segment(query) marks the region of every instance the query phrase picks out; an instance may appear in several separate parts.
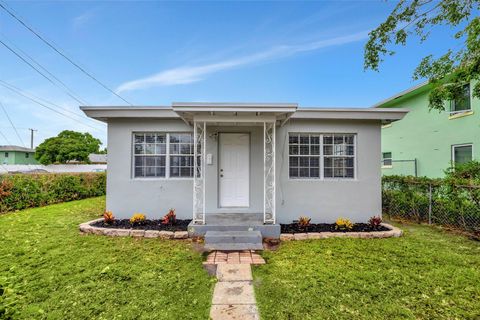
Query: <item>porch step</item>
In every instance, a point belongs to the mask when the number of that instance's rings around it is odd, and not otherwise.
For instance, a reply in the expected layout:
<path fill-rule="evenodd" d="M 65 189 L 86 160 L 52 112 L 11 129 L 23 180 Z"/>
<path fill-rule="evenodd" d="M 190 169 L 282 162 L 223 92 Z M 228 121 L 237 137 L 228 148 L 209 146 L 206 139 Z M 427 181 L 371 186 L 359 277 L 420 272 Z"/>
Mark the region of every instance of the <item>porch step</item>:
<path fill-rule="evenodd" d="M 205 235 L 205 245 L 206 249 L 213 250 L 263 250 L 262 239 L 262 234 L 258 231 L 235 231 L 231 230 L 229 231 L 207 231 Z"/>
<path fill-rule="evenodd" d="M 217 250 L 222 251 L 233 251 L 254 250 L 263 250 L 263 244 L 259 243 L 219 243 L 217 244 L 205 244 L 205 249 L 211 251 Z"/>

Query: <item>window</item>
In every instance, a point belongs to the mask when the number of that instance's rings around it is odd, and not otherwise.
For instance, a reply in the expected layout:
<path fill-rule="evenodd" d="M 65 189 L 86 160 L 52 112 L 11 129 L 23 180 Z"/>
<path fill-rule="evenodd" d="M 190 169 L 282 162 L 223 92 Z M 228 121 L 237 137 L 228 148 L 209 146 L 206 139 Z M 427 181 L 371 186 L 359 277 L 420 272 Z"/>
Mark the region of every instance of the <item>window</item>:
<path fill-rule="evenodd" d="M 192 134 L 187 133 L 185 134 L 169 134 L 170 149 L 170 177 L 193 177 L 194 163 L 193 164 L 194 153 L 193 138 Z"/>
<path fill-rule="evenodd" d="M 452 148 L 452 161 L 454 165 L 459 164 L 461 164 L 469 162 L 473 160 L 473 145 L 471 144 L 464 144 L 462 145 L 453 145 Z"/>
<path fill-rule="evenodd" d="M 9 153 L 7 152 L 5 152 L 4 157 L 7 158 L 9 157 Z"/>
<path fill-rule="evenodd" d="M 337 135 L 327 135 L 323 136 L 324 173 L 324 177 L 329 178 L 354 178 L 354 135 Z"/>
<path fill-rule="evenodd" d="M 25 153 L 25 158 L 29 158 L 29 153 Z"/>
<path fill-rule="evenodd" d="M 451 109 L 451 113 L 456 113 L 463 112 L 471 110 L 470 93 L 470 85 L 466 84 L 461 87 L 461 91 L 460 96 L 456 98 L 457 99 L 451 101 L 450 105 Z"/>
<path fill-rule="evenodd" d="M 289 135 L 289 174 L 290 178 L 310 178 L 314 179 L 325 178 L 354 178 L 355 148 L 355 134 L 312 134 L 294 133 Z"/>
<path fill-rule="evenodd" d="M 134 136 L 134 177 L 166 177 L 166 154 L 167 146 L 165 133 L 136 133 Z"/>
<path fill-rule="evenodd" d="M 392 166 L 392 153 L 390 152 L 383 152 L 382 155 L 382 166 Z"/>
<path fill-rule="evenodd" d="M 320 178 L 320 135 L 304 134 L 289 134 L 289 174 L 291 178 Z"/>
<path fill-rule="evenodd" d="M 193 135 L 190 133 L 134 133 L 134 177 L 159 177 L 163 178 L 174 177 L 193 177 L 194 164 L 193 161 L 194 154 L 193 145 Z"/>

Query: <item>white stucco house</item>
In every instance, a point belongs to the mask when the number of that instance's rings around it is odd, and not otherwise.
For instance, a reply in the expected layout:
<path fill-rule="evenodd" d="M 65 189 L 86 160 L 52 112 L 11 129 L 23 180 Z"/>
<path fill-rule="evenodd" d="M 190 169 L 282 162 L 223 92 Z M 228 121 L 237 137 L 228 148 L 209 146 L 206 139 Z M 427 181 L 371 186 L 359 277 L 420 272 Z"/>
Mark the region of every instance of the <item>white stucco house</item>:
<path fill-rule="evenodd" d="M 192 219 L 195 232 L 204 233 L 208 226 L 218 225 L 229 226 L 235 230 L 242 230 L 238 225 L 248 225 L 261 231 L 263 236 L 279 233 L 278 223 L 288 223 L 302 215 L 311 217 L 313 222 L 333 222 L 339 217 L 347 217 L 356 222 L 366 222 L 372 215 L 381 215 L 381 140 L 380 130 L 382 124 L 402 119 L 408 110 L 389 108 L 301 108 L 291 103 L 174 103 L 170 106 L 158 107 L 106 107 L 86 106 L 81 108 L 88 116 L 108 123 L 107 208 L 120 218 L 128 218 L 135 212 L 142 212 L 150 218 L 160 218 L 171 208 L 175 208 L 179 219 Z"/>

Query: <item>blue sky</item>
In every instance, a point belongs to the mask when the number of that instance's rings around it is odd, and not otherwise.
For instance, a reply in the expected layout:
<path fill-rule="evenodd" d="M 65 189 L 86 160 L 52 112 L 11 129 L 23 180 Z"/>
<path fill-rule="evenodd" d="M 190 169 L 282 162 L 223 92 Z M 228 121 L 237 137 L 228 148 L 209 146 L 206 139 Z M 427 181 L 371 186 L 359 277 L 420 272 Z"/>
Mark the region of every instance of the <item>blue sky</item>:
<path fill-rule="evenodd" d="M 99 79 L 135 105 L 169 105 L 174 101 L 298 102 L 302 107 L 368 107 L 376 102 L 414 85 L 411 76 L 413 70 L 424 55 L 442 53 L 454 43 L 448 30 L 439 30 L 433 33 L 430 40 L 422 44 L 415 40 L 383 64 L 379 73 L 363 70 L 363 48 L 369 32 L 387 17 L 396 3 L 383 1 L 287 2 L 51 2 L 6 2 L 18 15 Z M 106 126 L 101 123 L 77 117 L 79 103 L 36 73 L 0 44 L 0 80 L 51 102 L 69 111 L 68 115 L 80 121 L 75 121 L 43 108 L 0 86 L 0 101 L 5 107 L 25 144 L 29 144 L 29 128 L 38 129 L 35 145 L 65 129 L 88 131 L 106 143 Z M 0 40 L 21 49 L 45 67 L 90 105 L 123 105 L 124 103 L 73 67 L 0 9 Z M 4 114 L 0 109 L 0 130 L 10 143 L 22 145 Z M 6 139 L 0 134 L 0 144 L 7 144 Z"/>

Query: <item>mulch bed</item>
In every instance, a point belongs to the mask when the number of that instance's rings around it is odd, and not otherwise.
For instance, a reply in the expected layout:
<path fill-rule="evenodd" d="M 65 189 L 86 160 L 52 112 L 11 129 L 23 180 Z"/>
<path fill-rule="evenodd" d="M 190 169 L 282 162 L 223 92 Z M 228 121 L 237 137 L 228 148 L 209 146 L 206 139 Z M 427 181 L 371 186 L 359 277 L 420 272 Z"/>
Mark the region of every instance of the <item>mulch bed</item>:
<path fill-rule="evenodd" d="M 379 226 L 376 228 L 371 227 L 369 224 L 363 223 L 358 223 L 354 224 L 352 230 L 338 230 L 335 228 L 336 224 L 327 224 L 323 223 L 317 224 L 311 224 L 306 227 L 301 227 L 296 223 L 292 223 L 288 224 L 281 224 L 281 233 L 294 233 L 317 232 L 361 232 L 384 231 L 388 231 L 391 230 L 383 226 Z"/>
<path fill-rule="evenodd" d="M 122 229 L 129 229 L 148 230 L 171 231 L 187 231 L 188 224 L 193 220 L 185 220 L 177 219 L 175 225 L 167 225 L 161 224 L 161 220 L 145 220 L 143 223 L 139 224 L 132 225 L 128 219 L 122 219 L 116 220 L 111 224 L 107 224 L 103 221 L 99 221 L 92 224 L 92 226 L 97 227 L 107 228 Z"/>

